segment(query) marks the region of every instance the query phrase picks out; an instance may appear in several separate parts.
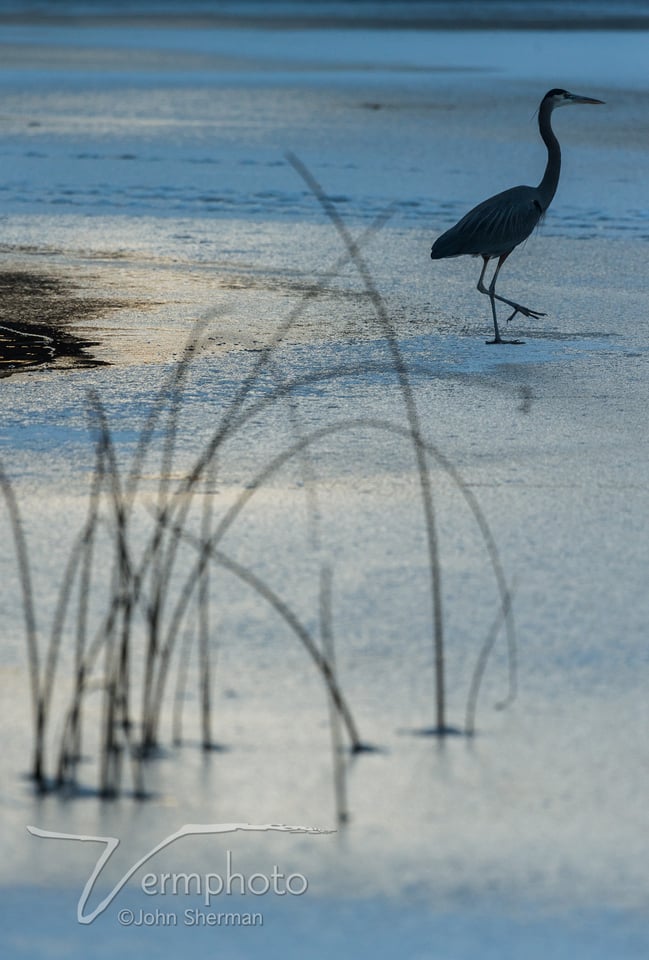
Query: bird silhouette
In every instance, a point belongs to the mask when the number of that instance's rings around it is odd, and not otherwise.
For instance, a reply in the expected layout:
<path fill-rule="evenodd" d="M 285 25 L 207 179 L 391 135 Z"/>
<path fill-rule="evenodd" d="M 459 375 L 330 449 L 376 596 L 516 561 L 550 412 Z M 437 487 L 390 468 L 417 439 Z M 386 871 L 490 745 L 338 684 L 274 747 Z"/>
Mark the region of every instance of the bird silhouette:
<path fill-rule="evenodd" d="M 521 340 L 503 340 L 499 332 L 495 300 L 499 301 L 513 308 L 507 323 L 518 313 L 529 318 L 538 319 L 546 314 L 528 308 L 495 293 L 496 282 L 502 265 L 514 249 L 529 237 L 546 212 L 555 194 L 560 176 L 561 160 L 560 146 L 551 124 L 552 111 L 559 106 L 577 104 L 603 104 L 600 100 L 573 94 L 563 89 L 555 88 L 546 93 L 540 104 L 538 116 L 540 134 L 547 148 L 548 158 L 543 178 L 537 187 L 521 185 L 506 190 L 487 199 L 472 209 L 457 223 L 438 238 L 432 246 L 431 259 L 435 260 L 464 255 L 482 256 L 483 265 L 477 285 L 478 292 L 489 295 L 494 325 L 494 340 L 485 341 L 490 344 L 516 343 L 520 345 Z M 483 282 L 488 263 L 491 259 L 497 259 L 497 264 L 488 289 Z"/>

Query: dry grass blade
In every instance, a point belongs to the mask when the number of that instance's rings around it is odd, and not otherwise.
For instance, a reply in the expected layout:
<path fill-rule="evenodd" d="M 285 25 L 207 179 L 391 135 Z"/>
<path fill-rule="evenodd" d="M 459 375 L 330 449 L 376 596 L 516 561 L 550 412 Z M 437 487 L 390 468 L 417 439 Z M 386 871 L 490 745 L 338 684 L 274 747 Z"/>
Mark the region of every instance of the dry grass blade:
<path fill-rule="evenodd" d="M 330 694 L 328 700 L 331 735 L 335 807 L 337 823 L 341 825 L 349 821 L 349 813 L 347 799 L 346 770 L 343 752 L 342 734 L 339 713 Z M 332 609 L 333 572 L 329 566 L 323 565 L 320 572 L 319 613 L 320 630 L 323 652 L 329 664 L 332 676 L 336 679 L 336 665 Z"/>
<path fill-rule="evenodd" d="M 43 789 L 45 785 L 44 756 L 45 746 L 44 742 L 46 719 L 40 687 L 40 662 L 37 625 L 28 551 L 17 501 L 11 484 L 1 464 L 0 467 L 0 485 L 8 510 L 16 553 L 25 625 L 34 729 L 34 755 L 32 763 L 32 776 L 39 789 Z"/>

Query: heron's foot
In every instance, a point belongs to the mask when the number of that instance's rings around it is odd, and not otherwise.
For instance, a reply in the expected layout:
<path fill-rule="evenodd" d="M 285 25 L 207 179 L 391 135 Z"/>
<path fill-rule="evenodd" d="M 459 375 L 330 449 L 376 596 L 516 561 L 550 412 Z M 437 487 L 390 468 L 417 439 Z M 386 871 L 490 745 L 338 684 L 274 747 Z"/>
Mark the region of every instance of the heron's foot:
<path fill-rule="evenodd" d="M 519 313 L 528 318 L 535 319 L 539 319 L 547 315 L 542 312 L 536 311 L 513 302 L 511 305 L 514 307 L 513 311 L 505 322 L 509 323 L 517 313 Z"/>
<path fill-rule="evenodd" d="M 526 342 L 519 339 L 503 339 L 499 337 L 484 342 L 488 345 L 500 344 L 507 345 L 522 345 Z"/>

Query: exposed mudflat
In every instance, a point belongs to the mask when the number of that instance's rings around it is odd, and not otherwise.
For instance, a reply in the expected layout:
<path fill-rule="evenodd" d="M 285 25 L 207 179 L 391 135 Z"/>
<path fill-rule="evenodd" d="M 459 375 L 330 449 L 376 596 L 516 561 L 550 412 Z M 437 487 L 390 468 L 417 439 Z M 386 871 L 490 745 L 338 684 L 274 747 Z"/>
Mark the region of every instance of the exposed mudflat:
<path fill-rule="evenodd" d="M 75 332 L 78 327 L 91 321 L 96 324 L 102 316 L 119 307 L 119 303 L 80 296 L 79 287 L 70 281 L 46 274 L 29 272 L 12 272 L 5 270 L 0 272 L 0 376 L 5 377 L 20 370 L 30 369 L 43 364 L 61 369 L 76 367 L 90 367 L 103 363 L 92 353 L 98 342 L 79 335 Z"/>

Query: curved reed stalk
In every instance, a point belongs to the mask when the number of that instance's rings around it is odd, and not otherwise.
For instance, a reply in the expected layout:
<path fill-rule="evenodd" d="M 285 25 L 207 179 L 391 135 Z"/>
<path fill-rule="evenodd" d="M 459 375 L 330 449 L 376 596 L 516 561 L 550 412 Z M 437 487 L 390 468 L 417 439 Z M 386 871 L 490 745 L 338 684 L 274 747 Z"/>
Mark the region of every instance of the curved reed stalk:
<path fill-rule="evenodd" d="M 192 594 L 199 580 L 201 573 L 220 541 L 257 490 L 304 448 L 332 435 L 359 428 L 378 430 L 398 435 L 420 447 L 423 453 L 434 458 L 461 492 L 477 523 L 493 570 L 500 596 L 501 622 L 508 624 L 512 634 L 510 639 L 513 643 L 513 624 L 510 594 L 495 541 L 489 526 L 476 498 L 455 467 L 439 450 L 436 445 L 415 435 L 406 427 L 384 420 L 369 418 L 355 418 L 319 428 L 272 458 L 240 494 L 235 502 L 224 515 L 207 542 L 194 540 L 194 544 L 201 543 L 196 562 L 189 572 L 179 596 L 161 653 L 156 692 L 156 717 L 159 718 L 167 674 L 180 627 Z M 177 536 L 187 540 L 189 536 L 181 525 L 173 527 Z M 156 734 L 158 720 L 154 721 L 151 733 Z M 493 646 L 492 642 L 488 647 L 487 658 Z M 478 682 L 478 690 L 482 676 L 480 672 Z"/>
<path fill-rule="evenodd" d="M 302 623 L 286 602 L 255 573 L 212 545 L 211 541 L 205 543 L 182 528 L 175 528 L 174 532 L 179 538 L 193 546 L 205 561 L 215 561 L 253 589 L 274 608 L 299 639 L 316 665 L 345 724 L 353 752 L 360 752 L 367 748 L 361 740 L 350 709 L 336 681 L 328 661 L 321 653 L 307 628 Z M 174 643 L 170 643 L 161 653 L 161 667 L 159 672 L 160 686 L 156 693 L 153 722 L 157 730 L 164 693 L 164 687 Z"/>
<path fill-rule="evenodd" d="M 446 714 L 444 635 L 439 547 L 431 484 L 426 462 L 421 446 L 415 440 L 422 437 L 419 417 L 409 376 L 395 331 L 389 318 L 383 299 L 379 293 L 361 251 L 336 208 L 305 164 L 293 154 L 288 154 L 288 160 L 310 189 L 338 233 L 351 260 L 358 271 L 387 341 L 397 377 L 413 441 L 422 499 L 422 506 L 428 543 L 433 621 L 433 642 L 435 661 L 435 676 L 436 734 L 441 736 L 453 731 L 447 727 Z"/>

